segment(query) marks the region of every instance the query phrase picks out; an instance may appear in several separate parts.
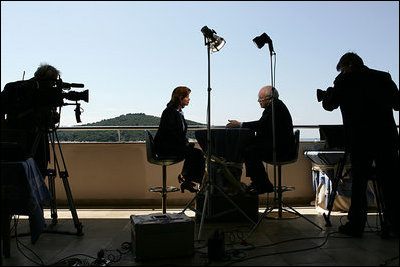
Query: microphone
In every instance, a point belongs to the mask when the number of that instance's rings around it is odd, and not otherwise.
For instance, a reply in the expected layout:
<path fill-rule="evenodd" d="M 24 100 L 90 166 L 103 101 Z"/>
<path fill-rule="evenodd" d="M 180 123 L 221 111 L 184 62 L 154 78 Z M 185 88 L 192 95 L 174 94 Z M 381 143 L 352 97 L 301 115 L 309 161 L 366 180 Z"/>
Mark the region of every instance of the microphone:
<path fill-rule="evenodd" d="M 56 84 L 57 88 L 64 89 L 71 89 L 72 87 L 77 88 L 84 88 L 84 84 L 78 83 L 71 83 L 63 82 L 61 78 L 59 78 L 56 82 Z"/>
<path fill-rule="evenodd" d="M 64 89 L 71 88 L 84 88 L 84 84 L 76 83 L 68 83 L 64 82 L 63 81 L 62 86 Z"/>

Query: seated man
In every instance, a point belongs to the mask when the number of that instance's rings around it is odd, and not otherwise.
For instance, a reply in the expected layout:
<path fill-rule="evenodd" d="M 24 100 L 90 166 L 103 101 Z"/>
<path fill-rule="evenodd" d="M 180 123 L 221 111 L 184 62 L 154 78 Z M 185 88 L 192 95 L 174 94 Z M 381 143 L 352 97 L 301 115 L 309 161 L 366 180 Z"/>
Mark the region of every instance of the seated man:
<path fill-rule="evenodd" d="M 245 122 L 241 122 L 234 120 L 230 120 L 226 127 L 231 128 L 237 127 L 248 128 L 255 132 L 254 138 L 250 141 L 244 152 L 246 171 L 246 176 L 251 178 L 251 182 L 247 190 L 249 194 L 256 195 L 266 193 L 273 192 L 273 185 L 269 180 L 268 175 L 263 165 L 263 161 L 273 161 L 273 141 L 272 112 L 272 98 L 274 102 L 275 128 L 276 161 L 283 161 L 289 158 L 294 148 L 294 140 L 292 119 L 289 111 L 284 103 L 278 99 L 279 95 L 277 90 L 271 86 L 266 86 L 260 89 L 258 96 L 258 101 L 260 105 L 264 110 L 261 118 L 257 121 Z"/>

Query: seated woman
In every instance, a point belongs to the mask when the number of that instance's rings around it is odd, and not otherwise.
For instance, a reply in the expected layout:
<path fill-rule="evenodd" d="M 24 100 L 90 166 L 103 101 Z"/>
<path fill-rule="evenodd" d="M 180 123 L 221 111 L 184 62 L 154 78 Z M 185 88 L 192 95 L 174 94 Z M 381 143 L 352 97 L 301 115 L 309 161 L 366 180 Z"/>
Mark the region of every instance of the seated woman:
<path fill-rule="evenodd" d="M 195 183 L 201 183 L 205 170 L 205 162 L 202 151 L 194 147 L 194 143 L 189 143 L 189 142 L 186 136 L 187 130 L 187 124 L 183 114 L 182 109 L 189 104 L 191 90 L 184 86 L 179 86 L 173 90 L 171 99 L 162 114 L 159 127 L 154 139 L 154 144 L 156 153 L 161 156 L 166 156 L 181 157 L 185 159 L 181 174 L 178 175 L 178 180 L 181 184 L 181 192 L 183 193 L 185 189 L 191 192 L 197 192 Z"/>

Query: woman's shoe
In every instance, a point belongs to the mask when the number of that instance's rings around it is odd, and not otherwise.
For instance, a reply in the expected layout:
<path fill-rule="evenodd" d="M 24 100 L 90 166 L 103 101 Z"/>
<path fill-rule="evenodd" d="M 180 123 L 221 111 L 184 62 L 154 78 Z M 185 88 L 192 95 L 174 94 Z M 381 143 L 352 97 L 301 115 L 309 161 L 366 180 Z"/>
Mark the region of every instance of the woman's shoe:
<path fill-rule="evenodd" d="M 196 193 L 198 192 L 198 190 L 194 188 L 195 184 L 191 182 L 186 182 L 186 181 L 182 183 L 180 189 L 181 187 L 181 193 L 185 193 L 184 192 L 185 189 L 189 191 L 189 192 Z"/>
<path fill-rule="evenodd" d="M 184 182 L 184 178 L 182 174 L 179 174 L 178 177 L 178 182 L 180 183 Z"/>

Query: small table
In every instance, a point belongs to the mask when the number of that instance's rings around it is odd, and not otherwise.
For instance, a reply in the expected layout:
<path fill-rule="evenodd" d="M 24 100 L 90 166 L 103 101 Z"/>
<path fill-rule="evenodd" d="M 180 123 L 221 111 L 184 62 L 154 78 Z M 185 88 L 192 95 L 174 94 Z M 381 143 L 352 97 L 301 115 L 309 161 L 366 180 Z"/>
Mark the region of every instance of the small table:
<path fill-rule="evenodd" d="M 335 171 L 335 167 L 339 162 L 345 155 L 345 151 L 341 150 L 318 150 L 314 151 L 305 151 L 304 154 L 313 164 L 312 168 L 313 174 L 313 188 L 316 193 L 318 188 L 321 183 L 326 185 L 327 187 L 326 189 L 328 193 L 332 191 L 332 180 L 334 179 Z M 348 197 L 351 195 L 351 180 L 348 180 L 349 183 L 346 188 L 338 187 L 338 195 L 344 195 Z M 346 165 L 350 164 L 349 158 L 347 157 L 345 164 Z"/>
<path fill-rule="evenodd" d="M 243 152 L 248 143 L 254 136 L 254 132 L 246 128 L 229 128 L 225 129 L 210 129 L 211 152 L 210 159 L 211 161 L 210 172 L 209 176 L 216 184 L 225 190 L 231 190 L 236 191 L 239 189 L 244 189 L 240 181 L 242 173 L 242 166 L 244 161 Z M 207 153 L 207 130 L 199 130 L 194 133 L 200 146 L 205 153 Z M 236 188 L 235 190 L 232 186 Z"/>
<path fill-rule="evenodd" d="M 255 224 L 258 219 L 258 195 L 248 195 L 246 192 L 246 185 L 240 182 L 244 159 L 243 152 L 249 142 L 254 136 L 254 132 L 245 128 L 228 128 L 226 129 L 210 129 L 211 152 L 210 155 L 210 168 L 209 179 L 221 190 L 211 190 L 210 207 L 211 211 L 207 219 L 213 221 L 227 221 L 248 220 Z M 197 130 L 195 134 L 197 141 L 204 152 L 207 153 L 207 130 Z M 197 199 L 196 205 L 200 211 L 204 204 L 205 198 L 200 195 Z"/>

